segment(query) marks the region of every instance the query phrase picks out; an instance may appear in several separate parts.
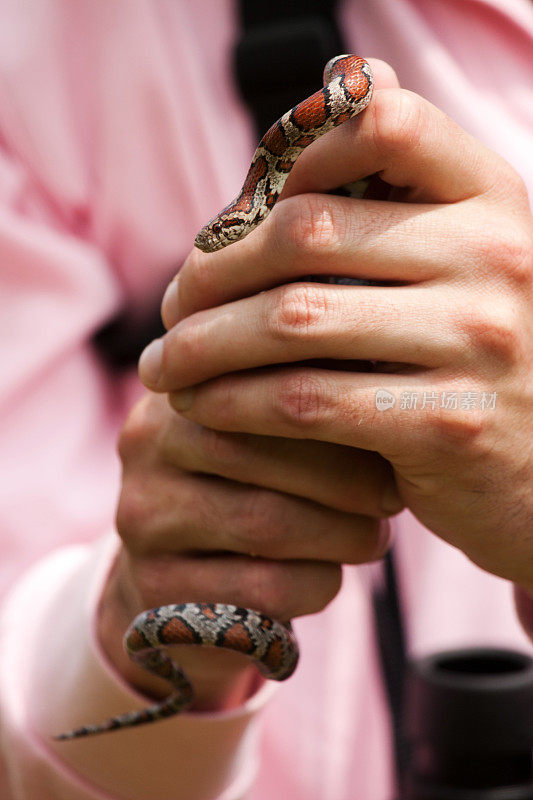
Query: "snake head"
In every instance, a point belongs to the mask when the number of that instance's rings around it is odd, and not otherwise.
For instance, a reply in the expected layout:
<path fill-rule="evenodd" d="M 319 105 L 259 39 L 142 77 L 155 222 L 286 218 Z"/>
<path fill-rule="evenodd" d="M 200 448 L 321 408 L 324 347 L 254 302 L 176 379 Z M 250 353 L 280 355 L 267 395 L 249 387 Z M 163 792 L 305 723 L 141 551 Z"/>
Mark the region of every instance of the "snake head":
<path fill-rule="evenodd" d="M 247 216 L 235 209 L 236 200 L 234 201 L 201 229 L 197 235 L 194 244 L 201 250 L 206 253 L 215 252 L 235 242 L 239 241 L 251 231 L 258 223 L 254 220 L 246 224 Z"/>
<path fill-rule="evenodd" d="M 206 253 L 214 252 L 220 250 L 231 242 L 225 237 L 223 229 L 218 219 L 212 220 L 200 230 L 195 239 L 194 245 Z"/>

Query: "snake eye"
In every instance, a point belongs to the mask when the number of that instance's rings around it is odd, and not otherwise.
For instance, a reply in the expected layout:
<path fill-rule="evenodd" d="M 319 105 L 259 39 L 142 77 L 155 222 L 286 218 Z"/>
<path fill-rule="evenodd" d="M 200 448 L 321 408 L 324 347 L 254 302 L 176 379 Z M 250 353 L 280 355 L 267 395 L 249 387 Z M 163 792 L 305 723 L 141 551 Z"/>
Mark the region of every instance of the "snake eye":
<path fill-rule="evenodd" d="M 221 233 L 222 231 L 222 227 L 220 223 L 217 223 L 213 225 L 212 229 L 213 233 L 217 235 Z"/>

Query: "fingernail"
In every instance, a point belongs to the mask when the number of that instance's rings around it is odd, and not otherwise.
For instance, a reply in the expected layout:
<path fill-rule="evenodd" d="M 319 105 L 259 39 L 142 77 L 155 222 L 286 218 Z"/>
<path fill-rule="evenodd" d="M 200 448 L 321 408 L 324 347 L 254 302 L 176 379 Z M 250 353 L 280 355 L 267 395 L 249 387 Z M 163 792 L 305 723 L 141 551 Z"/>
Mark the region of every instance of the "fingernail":
<path fill-rule="evenodd" d="M 188 388 L 172 393 L 172 404 L 174 408 L 178 411 L 187 411 L 190 407 L 192 403 L 194 396 L 194 389 Z"/>
<path fill-rule="evenodd" d="M 168 329 L 174 325 L 179 321 L 178 296 L 179 296 L 178 281 L 178 277 L 176 277 L 168 286 L 163 297 L 161 308 L 162 317 L 165 325 Z"/>
<path fill-rule="evenodd" d="M 381 505 L 384 512 L 388 515 L 394 515 L 400 512 L 404 508 L 404 504 L 400 496 L 394 480 L 386 485 L 383 493 Z"/>
<path fill-rule="evenodd" d="M 148 387 L 155 387 L 160 380 L 162 368 L 162 361 L 163 343 L 162 339 L 156 339 L 147 346 L 142 353 L 139 361 L 138 370 L 141 381 Z"/>

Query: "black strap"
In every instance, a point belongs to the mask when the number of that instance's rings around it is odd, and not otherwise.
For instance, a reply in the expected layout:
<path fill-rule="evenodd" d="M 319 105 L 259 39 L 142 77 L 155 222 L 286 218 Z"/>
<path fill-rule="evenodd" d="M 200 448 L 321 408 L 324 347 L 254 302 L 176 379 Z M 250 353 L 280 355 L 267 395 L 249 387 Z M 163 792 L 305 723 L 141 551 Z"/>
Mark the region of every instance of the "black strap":
<path fill-rule="evenodd" d="M 376 635 L 384 681 L 391 718 L 397 784 L 401 794 L 409 763 L 409 747 L 405 730 L 405 689 L 408 664 L 405 631 L 397 581 L 397 572 L 395 566 L 394 554 L 391 549 L 383 561 L 383 582 L 375 587 L 373 595 L 373 607 L 375 622 Z"/>
<path fill-rule="evenodd" d="M 157 306 L 150 310 L 142 317 L 133 317 L 127 307 L 101 328 L 93 337 L 93 346 L 114 371 L 119 372 L 129 369 L 135 366 L 143 350 L 153 339 L 161 337 L 165 332 L 160 313 L 160 301 L 157 301 Z"/>
<path fill-rule="evenodd" d="M 242 95 L 256 122 L 257 132 L 260 137 L 286 111 L 322 86 L 322 72 L 327 61 L 334 56 L 344 52 L 341 36 L 335 20 L 336 1 L 330 0 L 267 0 L 263 3 L 256 0 L 242 0 L 238 3 L 241 25 L 241 34 L 234 51 L 236 81 Z"/>

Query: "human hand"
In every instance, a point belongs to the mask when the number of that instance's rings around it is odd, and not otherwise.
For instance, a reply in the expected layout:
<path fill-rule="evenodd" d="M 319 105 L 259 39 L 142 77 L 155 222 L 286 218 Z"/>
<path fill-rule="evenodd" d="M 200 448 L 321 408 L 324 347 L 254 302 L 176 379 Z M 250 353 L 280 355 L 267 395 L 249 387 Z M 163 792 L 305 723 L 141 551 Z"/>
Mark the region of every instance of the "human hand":
<path fill-rule="evenodd" d="M 142 361 L 139 375 L 156 392 L 170 392 L 173 406 L 189 419 L 213 429 L 331 442 L 375 451 L 392 463 L 400 496 L 421 522 L 485 569 L 533 590 L 533 436 L 533 242 L 531 217 L 524 183 L 506 162 L 463 131 L 434 106 L 412 93 L 393 88 L 377 90 L 368 111 L 318 140 L 301 155 L 288 180 L 282 199 L 262 225 L 246 239 L 212 255 L 194 249 L 164 300 L 163 313 L 168 332 L 161 342 L 158 379 Z M 389 201 L 355 200 L 323 193 L 376 172 L 393 187 Z M 311 358 L 368 359 L 380 362 L 373 374 L 317 369 L 301 363 Z M 302 277 L 313 273 L 350 276 L 388 282 L 389 286 L 341 287 L 304 282 Z M 393 409 L 377 410 L 376 391 L 388 390 L 397 401 Z"/>
<path fill-rule="evenodd" d="M 133 664 L 122 649 L 120 636 L 138 613 L 153 606 L 192 601 L 228 603 L 255 608 L 283 621 L 320 610 L 334 597 L 340 585 L 340 563 L 353 564 L 380 558 L 387 550 L 389 535 L 387 523 L 377 519 L 401 508 L 394 494 L 387 505 L 385 491 L 393 486 L 390 465 L 378 455 L 324 442 L 299 442 L 288 439 L 211 431 L 176 414 L 163 396 L 147 393 L 132 411 L 121 435 L 119 449 L 123 464 L 122 488 L 116 523 L 124 544 L 103 596 L 98 635 L 110 659 L 129 682 L 156 697 L 168 694 L 168 685 Z M 181 647 L 178 659 L 195 685 L 196 708 L 228 708 L 246 698 L 258 675 L 243 656 L 230 652 Z"/>

